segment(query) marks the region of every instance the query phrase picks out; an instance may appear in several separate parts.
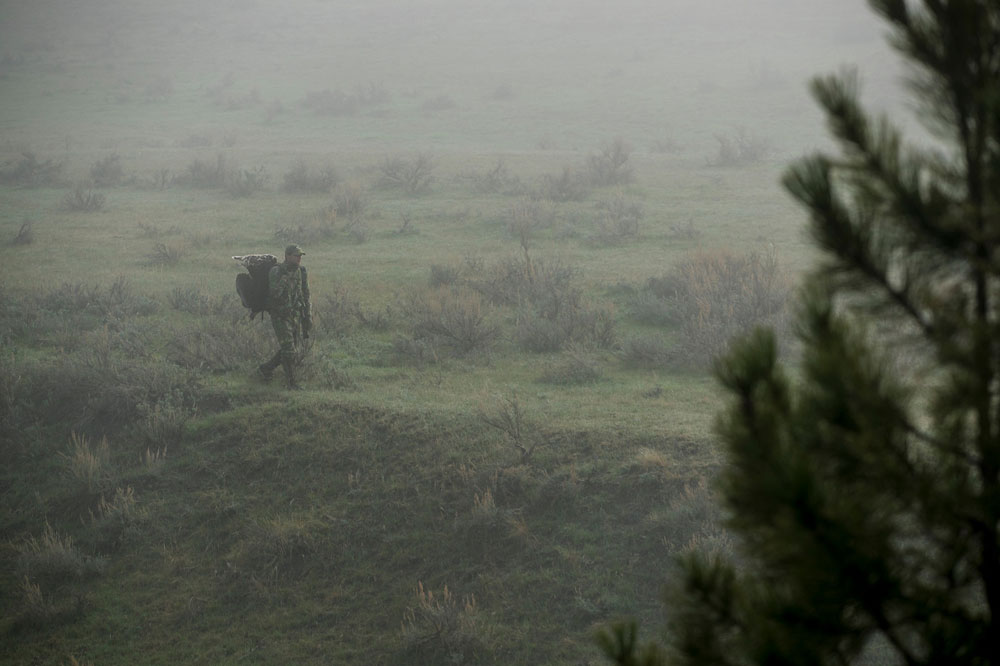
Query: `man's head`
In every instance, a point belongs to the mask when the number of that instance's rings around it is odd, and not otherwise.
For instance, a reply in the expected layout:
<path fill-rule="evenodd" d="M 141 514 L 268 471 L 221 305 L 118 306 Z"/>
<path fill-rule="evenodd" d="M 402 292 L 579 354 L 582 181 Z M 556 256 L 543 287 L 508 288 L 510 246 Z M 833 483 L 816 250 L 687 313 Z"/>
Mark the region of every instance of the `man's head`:
<path fill-rule="evenodd" d="M 285 259 L 286 263 L 298 265 L 301 261 L 301 257 L 305 254 L 298 245 L 293 244 L 287 246 L 285 250 Z"/>

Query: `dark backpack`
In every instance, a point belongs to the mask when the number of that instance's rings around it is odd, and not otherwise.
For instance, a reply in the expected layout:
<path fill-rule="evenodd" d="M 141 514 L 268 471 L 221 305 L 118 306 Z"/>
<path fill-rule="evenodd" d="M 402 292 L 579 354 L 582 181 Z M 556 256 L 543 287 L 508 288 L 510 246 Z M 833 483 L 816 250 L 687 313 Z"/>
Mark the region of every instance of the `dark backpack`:
<path fill-rule="evenodd" d="M 250 318 L 252 319 L 259 313 L 268 311 L 269 275 L 270 269 L 278 263 L 278 258 L 271 254 L 253 254 L 232 257 L 247 269 L 248 273 L 239 273 L 236 278 L 236 289 L 244 306 L 250 310 Z"/>

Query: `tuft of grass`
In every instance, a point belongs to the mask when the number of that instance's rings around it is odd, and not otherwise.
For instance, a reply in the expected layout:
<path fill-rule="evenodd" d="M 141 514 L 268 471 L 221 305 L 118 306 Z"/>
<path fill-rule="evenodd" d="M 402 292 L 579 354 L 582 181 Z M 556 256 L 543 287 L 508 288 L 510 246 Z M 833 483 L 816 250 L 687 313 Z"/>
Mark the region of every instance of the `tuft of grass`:
<path fill-rule="evenodd" d="M 67 475 L 76 482 L 84 487 L 87 492 L 93 492 L 103 487 L 113 476 L 111 465 L 111 458 L 110 447 L 106 437 L 102 437 L 99 443 L 95 445 L 84 435 L 72 431 L 70 439 L 70 452 L 64 455 Z"/>
<path fill-rule="evenodd" d="M 16 245 L 29 245 L 33 243 L 35 239 L 33 227 L 33 222 L 30 220 L 24 220 L 10 243 Z"/>
<path fill-rule="evenodd" d="M 169 244 L 161 242 L 157 242 L 153 246 L 151 250 L 146 256 L 146 264 L 152 266 L 176 266 L 180 261 L 184 254 L 184 250 L 179 246 L 175 244 Z"/>
<path fill-rule="evenodd" d="M 487 647 L 479 617 L 477 603 L 474 595 L 468 595 L 458 599 L 445 584 L 439 594 L 425 588 L 422 582 L 418 582 L 414 602 L 405 611 L 401 626 L 401 633 L 408 647 L 428 659 L 447 657 L 450 661 L 464 663 L 474 660 L 477 654 Z"/>
<path fill-rule="evenodd" d="M 574 386 L 591 384 L 601 381 L 602 374 L 596 363 L 582 353 L 571 350 L 564 358 L 548 365 L 538 381 L 546 384 L 566 386 Z"/>
<path fill-rule="evenodd" d="M 18 547 L 17 569 L 21 575 L 38 584 L 44 589 L 99 573 L 104 569 L 104 560 L 86 556 L 77 549 L 72 538 L 58 533 L 47 521 L 41 535 L 30 537 Z"/>
<path fill-rule="evenodd" d="M 96 192 L 91 189 L 85 189 L 81 186 L 77 186 L 70 192 L 65 195 L 62 201 L 63 208 L 68 211 L 89 213 L 102 211 L 106 203 L 106 196 L 100 192 Z"/>
<path fill-rule="evenodd" d="M 134 489 L 130 486 L 116 488 L 110 498 L 103 495 L 98 504 L 96 513 L 90 512 L 91 525 L 96 532 L 98 545 L 106 549 L 115 549 L 128 542 L 138 539 L 142 530 L 142 524 L 147 518 L 147 512 L 137 504 Z"/>

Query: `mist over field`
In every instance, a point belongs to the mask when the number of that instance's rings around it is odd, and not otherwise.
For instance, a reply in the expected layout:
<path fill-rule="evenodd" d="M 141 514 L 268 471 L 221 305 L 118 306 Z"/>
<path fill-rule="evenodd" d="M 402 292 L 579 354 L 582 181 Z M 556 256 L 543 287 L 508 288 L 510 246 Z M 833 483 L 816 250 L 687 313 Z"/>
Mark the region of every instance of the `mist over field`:
<path fill-rule="evenodd" d="M 799 277 L 816 259 L 803 212 L 782 189 L 780 177 L 792 159 L 832 145 L 807 85 L 812 77 L 856 66 L 866 106 L 895 115 L 905 109 L 901 70 L 863 0 L 386 1 L 382 0 L 0 0 L 0 455 L 0 662 L 62 664 L 201 663 L 212 664 L 599 664 L 592 634 L 615 617 L 636 616 L 650 632 L 663 623 L 662 590 L 676 556 L 698 548 L 733 555 L 737 546 L 720 521 L 712 481 L 721 464 L 714 426 L 722 401 L 711 363 L 733 339 L 759 325 L 774 328 L 783 352 L 794 348 L 789 318 Z M 257 372 L 277 346 L 267 317 L 251 320 L 234 287 L 238 256 L 280 252 L 290 242 L 305 249 L 315 320 L 312 338 L 297 351 L 298 392 Z"/>
<path fill-rule="evenodd" d="M 665 2 L 319 2 L 50 2 L 29 3 L 6 2 L 2 10 L 3 80 L 2 132 L 7 144 L 98 137 L 124 148 L 127 142 L 176 142 L 190 132 L 207 132 L 218 127 L 240 132 L 243 145 L 258 142 L 276 150 L 307 150 L 412 148 L 530 150 L 541 144 L 565 150 L 589 148 L 599 138 L 620 134 L 642 150 L 661 140 L 710 148 L 713 135 L 743 125 L 768 136 L 784 154 L 815 143 L 822 127 L 804 88 L 809 77 L 850 63 L 863 68 L 869 101 L 890 103 L 895 75 L 874 20 L 861 1 Z M 384 101 L 367 107 L 329 109 L 336 117 L 316 118 L 322 92 L 348 94 L 375 89 Z M 36 67 L 54 75 L 41 86 L 25 71 Z"/>

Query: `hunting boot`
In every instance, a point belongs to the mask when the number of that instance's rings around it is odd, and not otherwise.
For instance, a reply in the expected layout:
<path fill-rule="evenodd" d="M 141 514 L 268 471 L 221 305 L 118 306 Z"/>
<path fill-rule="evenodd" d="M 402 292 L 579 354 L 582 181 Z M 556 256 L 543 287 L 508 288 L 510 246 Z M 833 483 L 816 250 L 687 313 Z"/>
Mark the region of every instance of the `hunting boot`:
<path fill-rule="evenodd" d="M 263 381 L 268 382 L 272 379 L 274 371 L 281 362 L 280 353 L 277 354 L 268 361 L 258 366 L 258 373 Z"/>
<path fill-rule="evenodd" d="M 285 373 L 287 382 L 287 388 L 291 390 L 300 390 L 303 388 L 296 382 L 296 374 L 295 372 L 296 364 L 294 360 L 283 360 L 281 363 Z"/>

